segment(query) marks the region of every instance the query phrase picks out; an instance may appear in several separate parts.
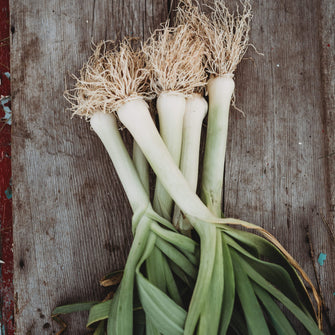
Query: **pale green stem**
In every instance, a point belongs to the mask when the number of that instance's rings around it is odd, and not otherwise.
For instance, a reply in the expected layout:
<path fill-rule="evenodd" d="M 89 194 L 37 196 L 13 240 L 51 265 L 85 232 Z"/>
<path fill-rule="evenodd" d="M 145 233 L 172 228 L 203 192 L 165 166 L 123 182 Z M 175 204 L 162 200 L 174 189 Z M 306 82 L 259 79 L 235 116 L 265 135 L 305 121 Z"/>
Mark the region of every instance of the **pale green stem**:
<path fill-rule="evenodd" d="M 198 329 L 198 334 L 218 334 L 218 330 L 220 325 L 221 313 L 221 308 L 223 300 L 224 286 L 224 260 L 223 256 L 221 231 L 217 229 L 216 236 L 216 248 L 214 268 L 210 284 L 210 288 L 208 294 L 207 300 L 203 310 L 201 314 Z"/>
<path fill-rule="evenodd" d="M 159 121 L 160 134 L 176 164 L 179 165 L 182 136 L 182 123 L 185 110 L 185 96 L 179 93 L 169 92 L 162 92 L 157 99 L 157 109 Z M 160 289 L 165 292 L 169 285 L 166 278 L 163 270 L 161 274 L 157 274 L 157 270 L 168 266 L 165 259 L 160 249 L 155 247 L 152 253 L 148 258 L 146 264 L 148 274 L 152 274 L 149 280 Z M 154 210 L 160 215 L 169 221 L 171 221 L 171 216 L 173 205 L 173 201 L 171 197 L 165 189 L 159 179 L 157 177 L 155 188 L 153 203 Z"/>
<path fill-rule="evenodd" d="M 176 203 L 186 215 L 200 236 L 201 249 L 200 262 L 197 280 L 193 293 L 191 302 L 185 326 L 185 335 L 193 335 L 195 329 L 200 315 L 204 307 L 206 300 L 211 278 L 213 271 L 216 248 L 216 226 L 208 223 L 208 221 L 214 222 L 218 220 L 208 209 L 194 192 L 175 163 L 159 134 L 155 125 L 150 115 L 147 105 L 142 99 L 127 101 L 118 111 L 119 119 L 130 132 L 140 147 L 157 176 L 161 181 L 164 187 Z"/>
<path fill-rule="evenodd" d="M 176 165 L 179 166 L 180 157 L 181 151 L 182 139 L 183 119 L 185 111 L 185 98 L 183 94 L 172 92 L 162 92 L 157 99 L 157 109 L 159 120 L 160 135 L 169 151 Z M 155 211 L 166 219 L 171 221 L 171 218 L 173 206 L 173 201 L 171 197 L 164 187 L 159 178 L 157 178 L 153 202 L 153 207 Z"/>
<path fill-rule="evenodd" d="M 133 162 L 139 177 L 145 190 L 148 195 L 150 195 L 149 173 L 148 163 L 146 159 L 141 150 L 137 144 L 135 140 L 133 143 Z"/>
<path fill-rule="evenodd" d="M 214 215 L 221 217 L 222 211 L 222 202 L 223 182 L 225 158 L 230 104 L 232 95 L 234 90 L 234 83 L 232 75 L 228 74 L 227 75 L 210 79 L 208 83 L 209 107 L 207 131 L 203 169 L 201 191 L 201 195 L 202 199 Z"/>
<path fill-rule="evenodd" d="M 231 99 L 234 89 L 234 82 L 231 74 L 226 76 L 214 78 L 210 80 L 207 87 L 209 96 L 209 108 L 206 141 L 201 190 L 202 199 L 213 214 L 219 217 L 222 215 L 222 205 L 223 183 L 225 158 L 229 116 L 229 111 Z M 200 317 L 199 328 L 199 334 L 217 333 L 220 321 L 222 301 L 224 289 L 223 280 L 223 261 L 221 235 L 220 229 L 216 233 L 217 242 L 216 260 L 213 275 L 211 279 L 211 287 L 209 291 L 209 300 L 206 301 L 206 305 Z M 213 310 L 213 304 L 217 307 Z"/>
<path fill-rule="evenodd" d="M 188 182 L 192 190 L 196 192 L 198 180 L 199 159 L 199 155 L 201 136 L 201 132 L 203 120 L 206 115 L 208 107 L 206 100 L 199 94 L 195 93 L 186 99 L 186 108 L 183 123 L 183 132 L 182 147 L 180 163 L 180 169 L 185 178 Z M 174 210 L 173 223 L 177 228 L 184 232 L 191 230 L 192 226 L 183 215 L 179 207 L 176 205 Z"/>
<path fill-rule="evenodd" d="M 103 143 L 111 159 L 124 188 L 133 211 L 140 220 L 138 224 L 136 222 L 136 232 L 132 246 L 128 257 L 119 291 L 119 297 L 116 302 L 117 304 L 115 311 L 116 315 L 112 317 L 116 323 L 111 327 L 115 330 L 111 331 L 118 335 L 131 335 L 133 332 L 133 294 L 135 270 L 136 266 L 140 259 L 145 247 L 150 231 L 152 220 L 141 215 L 150 205 L 149 197 L 142 184 L 138 176 L 137 172 L 125 146 L 119 132 L 115 116 L 111 114 L 107 114 L 100 112 L 96 112 L 91 118 L 90 122 L 93 129 L 97 134 Z"/>
<path fill-rule="evenodd" d="M 112 318 L 116 321 L 113 326 L 114 330 L 111 334 L 120 335 L 133 335 L 133 300 L 134 282 L 136 267 L 140 261 L 147 244 L 147 240 L 154 235 L 149 233 L 152 221 L 144 215 L 138 224 L 132 245 L 127 260 L 119 290 L 120 290 L 115 313 L 117 314 Z"/>
<path fill-rule="evenodd" d="M 147 104 L 142 99 L 130 100 L 121 106 L 117 113 L 120 120 L 129 131 L 137 142 L 157 176 L 161 181 L 164 187 L 185 214 L 199 219 L 205 221 L 217 222 L 218 218 L 213 215 L 194 192 L 175 163 L 158 132 L 149 112 Z"/>
<path fill-rule="evenodd" d="M 211 80 L 208 86 L 210 101 L 209 123 L 207 137 L 205 165 L 204 182 L 206 194 L 204 198 L 206 204 L 215 215 L 221 216 L 221 212 L 224 160 L 226 148 L 227 131 L 230 101 L 233 90 L 233 83 L 232 79 L 228 77 L 223 80 Z M 222 252 L 221 231 L 216 231 L 216 243 L 215 264 L 213 273 L 210 279 L 210 287 L 204 307 L 201 311 L 198 329 L 198 334 L 216 334 L 219 326 L 221 313 L 220 306 L 222 305 L 223 287 L 223 259 Z M 186 323 L 186 333 L 190 328 L 190 335 L 198 319 L 189 317 Z M 184 145 L 183 148 L 182 158 L 187 157 L 185 161 L 190 162 L 190 166 L 194 165 L 184 152 Z M 226 94 L 228 95 L 228 104 L 223 104 L 225 108 L 218 107 L 222 100 L 224 103 L 227 99 Z M 184 171 L 181 163 L 181 169 L 185 176 L 190 176 L 190 171 Z M 222 163 L 217 164 L 218 159 Z M 187 326 L 192 323 L 193 321 L 193 326 Z M 192 153 L 191 148 L 188 152 Z M 228 92 L 231 87 L 231 93 Z M 223 87 L 223 94 L 221 88 L 221 87 Z M 200 129 L 198 133 L 200 136 Z"/>
<path fill-rule="evenodd" d="M 113 163 L 115 169 L 120 179 L 134 213 L 145 211 L 150 204 L 149 198 L 138 176 L 137 172 L 120 135 L 115 116 L 111 114 L 107 114 L 100 112 L 96 112 L 91 118 L 90 122 L 91 126 L 103 143 Z"/>
<path fill-rule="evenodd" d="M 187 217 L 196 230 L 200 237 L 200 258 L 198 274 L 187 316 L 184 331 L 184 335 L 194 335 L 200 317 L 206 307 L 210 291 L 216 255 L 216 244 L 217 230 L 213 227 L 214 225 L 198 221 L 191 217 Z M 207 335 L 210 333 L 201 331 L 198 335 Z"/>

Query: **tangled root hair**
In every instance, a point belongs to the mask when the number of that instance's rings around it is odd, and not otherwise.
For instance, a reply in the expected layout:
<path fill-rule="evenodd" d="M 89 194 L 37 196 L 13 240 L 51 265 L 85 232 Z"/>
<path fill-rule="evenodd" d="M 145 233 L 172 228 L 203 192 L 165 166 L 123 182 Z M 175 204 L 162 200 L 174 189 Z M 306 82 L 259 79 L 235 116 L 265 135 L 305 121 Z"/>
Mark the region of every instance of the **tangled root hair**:
<path fill-rule="evenodd" d="M 225 5 L 222 0 L 215 0 L 213 5 L 208 7 L 212 13 L 208 16 L 201 12 L 198 4 L 194 5 L 191 0 L 184 0 L 178 8 L 176 17 L 178 22 L 188 22 L 197 33 L 205 44 L 207 51 L 207 70 L 210 74 L 217 75 L 232 74 L 243 57 L 249 45 L 249 41 L 248 34 L 250 30 L 250 21 L 252 17 L 251 6 L 249 0 L 241 1 L 241 6 L 237 6 L 236 13 L 231 13 Z"/>
<path fill-rule="evenodd" d="M 170 91 L 179 92 L 188 95 L 192 93 L 197 89 L 205 85 L 207 77 L 204 66 L 204 58 L 205 48 L 204 44 L 200 39 L 196 38 L 187 24 L 182 25 L 172 28 L 166 24 L 163 28 L 155 31 L 143 47 L 143 52 L 145 53 L 150 71 L 150 85 L 152 90 L 158 94 L 165 91 Z"/>
<path fill-rule="evenodd" d="M 140 51 L 134 51 L 130 44 L 130 40 L 124 39 L 118 47 L 114 42 L 100 42 L 96 47 L 93 54 L 81 70 L 79 78 L 75 76 L 76 82 L 74 89 L 65 92 L 65 97 L 71 104 L 70 109 L 74 115 L 78 115 L 88 119 L 97 111 L 108 113 L 115 112 L 125 102 L 131 99 L 136 99 L 140 97 L 146 97 L 150 96 L 150 91 L 148 94 L 148 72 L 145 67 L 144 54 Z"/>

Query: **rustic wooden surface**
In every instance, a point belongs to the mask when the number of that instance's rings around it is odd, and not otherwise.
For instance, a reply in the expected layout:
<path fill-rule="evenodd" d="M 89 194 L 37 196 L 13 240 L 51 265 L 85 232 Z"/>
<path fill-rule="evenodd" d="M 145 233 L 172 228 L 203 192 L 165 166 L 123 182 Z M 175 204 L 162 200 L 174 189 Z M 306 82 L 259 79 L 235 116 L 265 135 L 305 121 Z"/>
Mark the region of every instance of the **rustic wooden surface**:
<path fill-rule="evenodd" d="M 63 95 L 67 74 L 76 72 L 91 53 L 91 41 L 120 38 L 125 35 L 145 37 L 169 15 L 170 2 L 162 0 L 91 1 L 87 0 L 53 1 L 31 0 L 11 0 L 11 51 L 13 110 L 14 115 L 12 139 L 13 144 L 14 274 L 17 334 L 55 334 L 60 328 L 50 318 L 51 309 L 60 304 L 103 298 L 107 291 L 97 286 L 97 280 L 107 272 L 123 267 L 131 242 L 130 209 L 111 163 L 98 140 L 84 121 L 77 119 L 71 121 L 65 110 Z M 324 320 L 325 334 L 333 334 L 335 325 L 335 245 L 333 236 L 335 203 L 334 80 L 334 4 L 329 1 L 306 0 L 292 1 L 261 0 L 252 2 L 254 14 L 251 35 L 252 42 L 264 56 L 251 51 L 247 54 L 253 59 L 243 61 L 236 74 L 236 104 L 245 111 L 246 117 L 233 110 L 231 117 L 225 188 L 225 215 L 238 217 L 261 225 L 274 234 L 300 263 L 320 290 L 325 304 Z M 84 334 L 86 314 L 65 317 L 69 324 L 68 334 Z M 327 259 L 322 267 L 317 260 L 320 252 L 327 254 Z"/>

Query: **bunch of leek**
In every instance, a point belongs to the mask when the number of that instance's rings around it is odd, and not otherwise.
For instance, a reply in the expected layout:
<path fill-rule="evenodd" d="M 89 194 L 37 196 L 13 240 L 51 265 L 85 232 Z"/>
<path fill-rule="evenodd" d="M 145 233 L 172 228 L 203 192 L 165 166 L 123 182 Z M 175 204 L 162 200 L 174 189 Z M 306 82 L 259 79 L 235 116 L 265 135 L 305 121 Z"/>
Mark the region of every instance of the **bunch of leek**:
<path fill-rule="evenodd" d="M 215 1 L 210 19 L 201 12 L 198 7 L 188 3 L 181 3 L 177 17 L 179 23 L 176 28 L 165 27 L 155 33 L 140 51 L 133 51 L 125 41 L 118 49 L 108 51 L 101 44 L 82 71 L 75 90 L 73 111 L 89 119 L 92 127 L 104 143 L 122 182 L 134 212 L 133 221 L 134 240 L 120 286 L 111 300 L 90 306 L 89 325 L 97 323 L 96 334 L 129 334 L 272 334 L 297 334 L 289 320 L 278 306 L 278 302 L 300 321 L 310 334 L 322 334 L 316 322 L 321 320 L 315 312 L 309 296 L 297 270 L 310 285 L 318 304 L 317 293 L 305 273 L 272 235 L 256 225 L 235 219 L 221 218 L 223 173 L 230 100 L 234 90 L 233 72 L 244 54 L 248 43 L 249 22 L 251 15 L 249 4 L 245 2 L 242 12 L 233 16 L 221 2 Z M 199 94 L 205 80 L 202 64 L 212 76 L 206 87 L 209 94 L 209 113 L 201 189 L 202 200 L 196 195 L 201 126 L 208 104 Z M 134 162 L 129 158 L 118 131 L 116 116 L 134 137 Z M 159 133 L 145 100 L 154 93 L 158 95 Z M 153 206 L 149 203 L 147 161 L 157 177 Z M 268 239 L 230 226 L 240 225 L 250 230 L 257 230 Z M 194 228 L 199 245 L 190 238 L 190 228 Z M 190 302 L 183 293 L 187 290 L 191 296 Z M 185 234 L 178 233 L 171 221 Z M 138 298 L 137 315 L 134 297 Z M 63 309 L 57 308 L 54 313 L 61 313 Z"/>

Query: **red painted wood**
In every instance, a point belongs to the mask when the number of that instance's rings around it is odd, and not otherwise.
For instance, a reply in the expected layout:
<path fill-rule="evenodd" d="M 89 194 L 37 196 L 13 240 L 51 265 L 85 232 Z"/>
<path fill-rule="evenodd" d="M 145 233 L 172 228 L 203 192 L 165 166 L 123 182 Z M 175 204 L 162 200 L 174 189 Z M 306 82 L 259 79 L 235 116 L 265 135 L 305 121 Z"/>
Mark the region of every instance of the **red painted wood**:
<path fill-rule="evenodd" d="M 4 104 L 0 104 L 0 202 L 0 258 L 4 263 L 0 265 L 0 334 L 5 335 L 14 335 L 14 301 L 13 278 L 13 243 L 12 212 L 11 189 L 11 131 L 10 120 L 2 120 L 5 115 L 3 106 L 10 108 L 10 102 Z M 9 36 L 10 32 L 9 13 L 9 0 L 0 0 L 0 93 L 2 100 L 6 97 L 10 97 L 10 79 L 8 78 L 10 73 L 10 57 Z"/>

